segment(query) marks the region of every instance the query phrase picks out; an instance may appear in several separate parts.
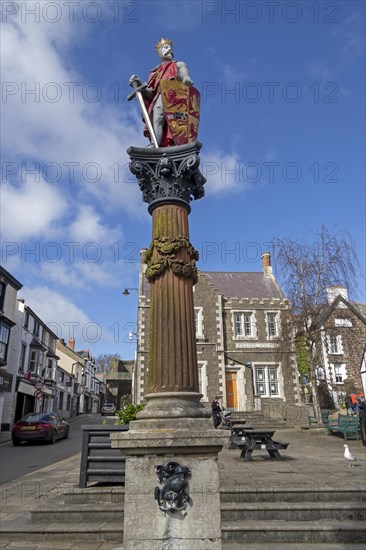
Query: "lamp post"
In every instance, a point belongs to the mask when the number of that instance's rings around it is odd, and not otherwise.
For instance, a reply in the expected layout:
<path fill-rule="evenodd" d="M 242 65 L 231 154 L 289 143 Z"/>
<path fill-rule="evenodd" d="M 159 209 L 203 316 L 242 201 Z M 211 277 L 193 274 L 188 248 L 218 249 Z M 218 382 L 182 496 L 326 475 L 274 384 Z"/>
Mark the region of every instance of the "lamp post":
<path fill-rule="evenodd" d="M 138 288 L 128 287 L 127 289 L 126 287 L 122 294 L 125 296 L 129 296 L 131 290 L 139 292 L 137 291 L 139 290 Z"/>

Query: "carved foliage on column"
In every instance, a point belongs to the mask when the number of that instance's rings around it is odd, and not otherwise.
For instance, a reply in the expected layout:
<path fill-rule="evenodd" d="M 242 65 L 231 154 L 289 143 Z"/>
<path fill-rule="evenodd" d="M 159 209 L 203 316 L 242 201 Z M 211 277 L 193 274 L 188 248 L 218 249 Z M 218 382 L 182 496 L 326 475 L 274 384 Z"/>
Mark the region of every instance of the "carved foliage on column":
<path fill-rule="evenodd" d="M 197 283 L 198 277 L 197 273 L 196 262 L 199 258 L 199 253 L 186 238 L 182 237 L 172 238 L 166 237 L 162 237 L 153 240 L 149 249 L 145 254 L 145 263 L 147 263 L 146 276 L 150 283 L 160 276 L 164 274 L 167 269 L 171 269 L 176 276 L 180 277 L 189 278 L 193 278 L 193 284 Z M 190 261 L 185 261 L 177 257 L 177 256 L 184 248 Z M 153 260 L 153 254 L 154 248 L 159 254 L 160 258 L 157 260 Z"/>
<path fill-rule="evenodd" d="M 153 201 L 159 199 L 174 198 L 183 200 L 188 203 L 193 199 L 198 199 L 204 196 L 204 184 L 206 180 L 198 168 L 200 161 L 199 154 L 200 144 L 196 143 L 193 145 L 170 148 L 172 151 L 162 153 L 160 148 L 155 150 L 153 148 L 141 149 L 131 147 L 128 151 L 130 155 L 131 161 L 129 165 L 131 172 L 137 177 L 143 196 L 143 200 L 149 204 Z"/>

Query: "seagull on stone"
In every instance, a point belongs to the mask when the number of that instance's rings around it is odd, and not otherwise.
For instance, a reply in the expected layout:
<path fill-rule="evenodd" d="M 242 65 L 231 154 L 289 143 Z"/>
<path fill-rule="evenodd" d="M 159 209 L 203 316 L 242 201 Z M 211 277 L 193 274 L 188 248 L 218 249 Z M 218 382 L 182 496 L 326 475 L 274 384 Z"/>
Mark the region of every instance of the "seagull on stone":
<path fill-rule="evenodd" d="M 357 456 L 350 452 L 349 448 L 347 444 L 344 445 L 345 450 L 344 453 L 344 457 L 349 463 L 349 467 L 354 466 L 355 466 L 354 462 L 359 462 L 359 458 Z"/>

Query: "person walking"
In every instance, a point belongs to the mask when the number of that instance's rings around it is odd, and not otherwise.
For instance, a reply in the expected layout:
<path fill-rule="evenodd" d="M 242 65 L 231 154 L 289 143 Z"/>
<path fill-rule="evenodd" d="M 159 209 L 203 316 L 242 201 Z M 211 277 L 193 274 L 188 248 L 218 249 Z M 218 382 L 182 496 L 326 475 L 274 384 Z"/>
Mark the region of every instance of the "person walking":
<path fill-rule="evenodd" d="M 214 423 L 214 427 L 216 430 L 221 421 L 220 415 L 221 409 L 219 402 L 219 399 L 216 397 L 213 401 L 211 406 L 212 410 L 213 419 Z"/>

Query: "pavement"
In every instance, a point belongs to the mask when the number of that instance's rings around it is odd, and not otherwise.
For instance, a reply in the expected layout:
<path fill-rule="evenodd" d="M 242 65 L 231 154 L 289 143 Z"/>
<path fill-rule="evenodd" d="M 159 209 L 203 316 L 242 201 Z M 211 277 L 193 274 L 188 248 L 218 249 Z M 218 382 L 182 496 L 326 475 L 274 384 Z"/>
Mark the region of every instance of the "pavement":
<path fill-rule="evenodd" d="M 306 430 L 298 428 L 277 429 L 274 439 L 289 442 L 287 450 L 281 451 L 282 460 L 272 460 L 265 451 L 254 451 L 250 462 L 245 462 L 240 457 L 239 449 L 228 450 L 228 445 L 219 454 L 219 473 L 221 489 L 244 491 L 285 490 L 312 490 L 315 496 L 325 490 L 337 490 L 344 487 L 356 491 L 366 491 L 366 449 L 360 440 L 351 439 L 348 443 L 351 451 L 359 457 L 360 461 L 351 468 L 344 458 L 344 439 L 342 435 L 328 435 L 325 429 L 313 428 Z M 0 519 L 3 526 L 9 522 L 20 525 L 30 521 L 30 510 L 46 504 L 61 502 L 64 491 L 69 490 L 78 485 L 81 455 L 79 453 L 64 460 L 0 486 L 2 503 Z M 4 539 L 0 544 L 0 549 L 28 550 L 121 550 L 117 543 L 97 543 L 91 548 L 89 543 L 58 542 L 53 540 L 50 548 L 50 542 L 8 542 Z"/>

